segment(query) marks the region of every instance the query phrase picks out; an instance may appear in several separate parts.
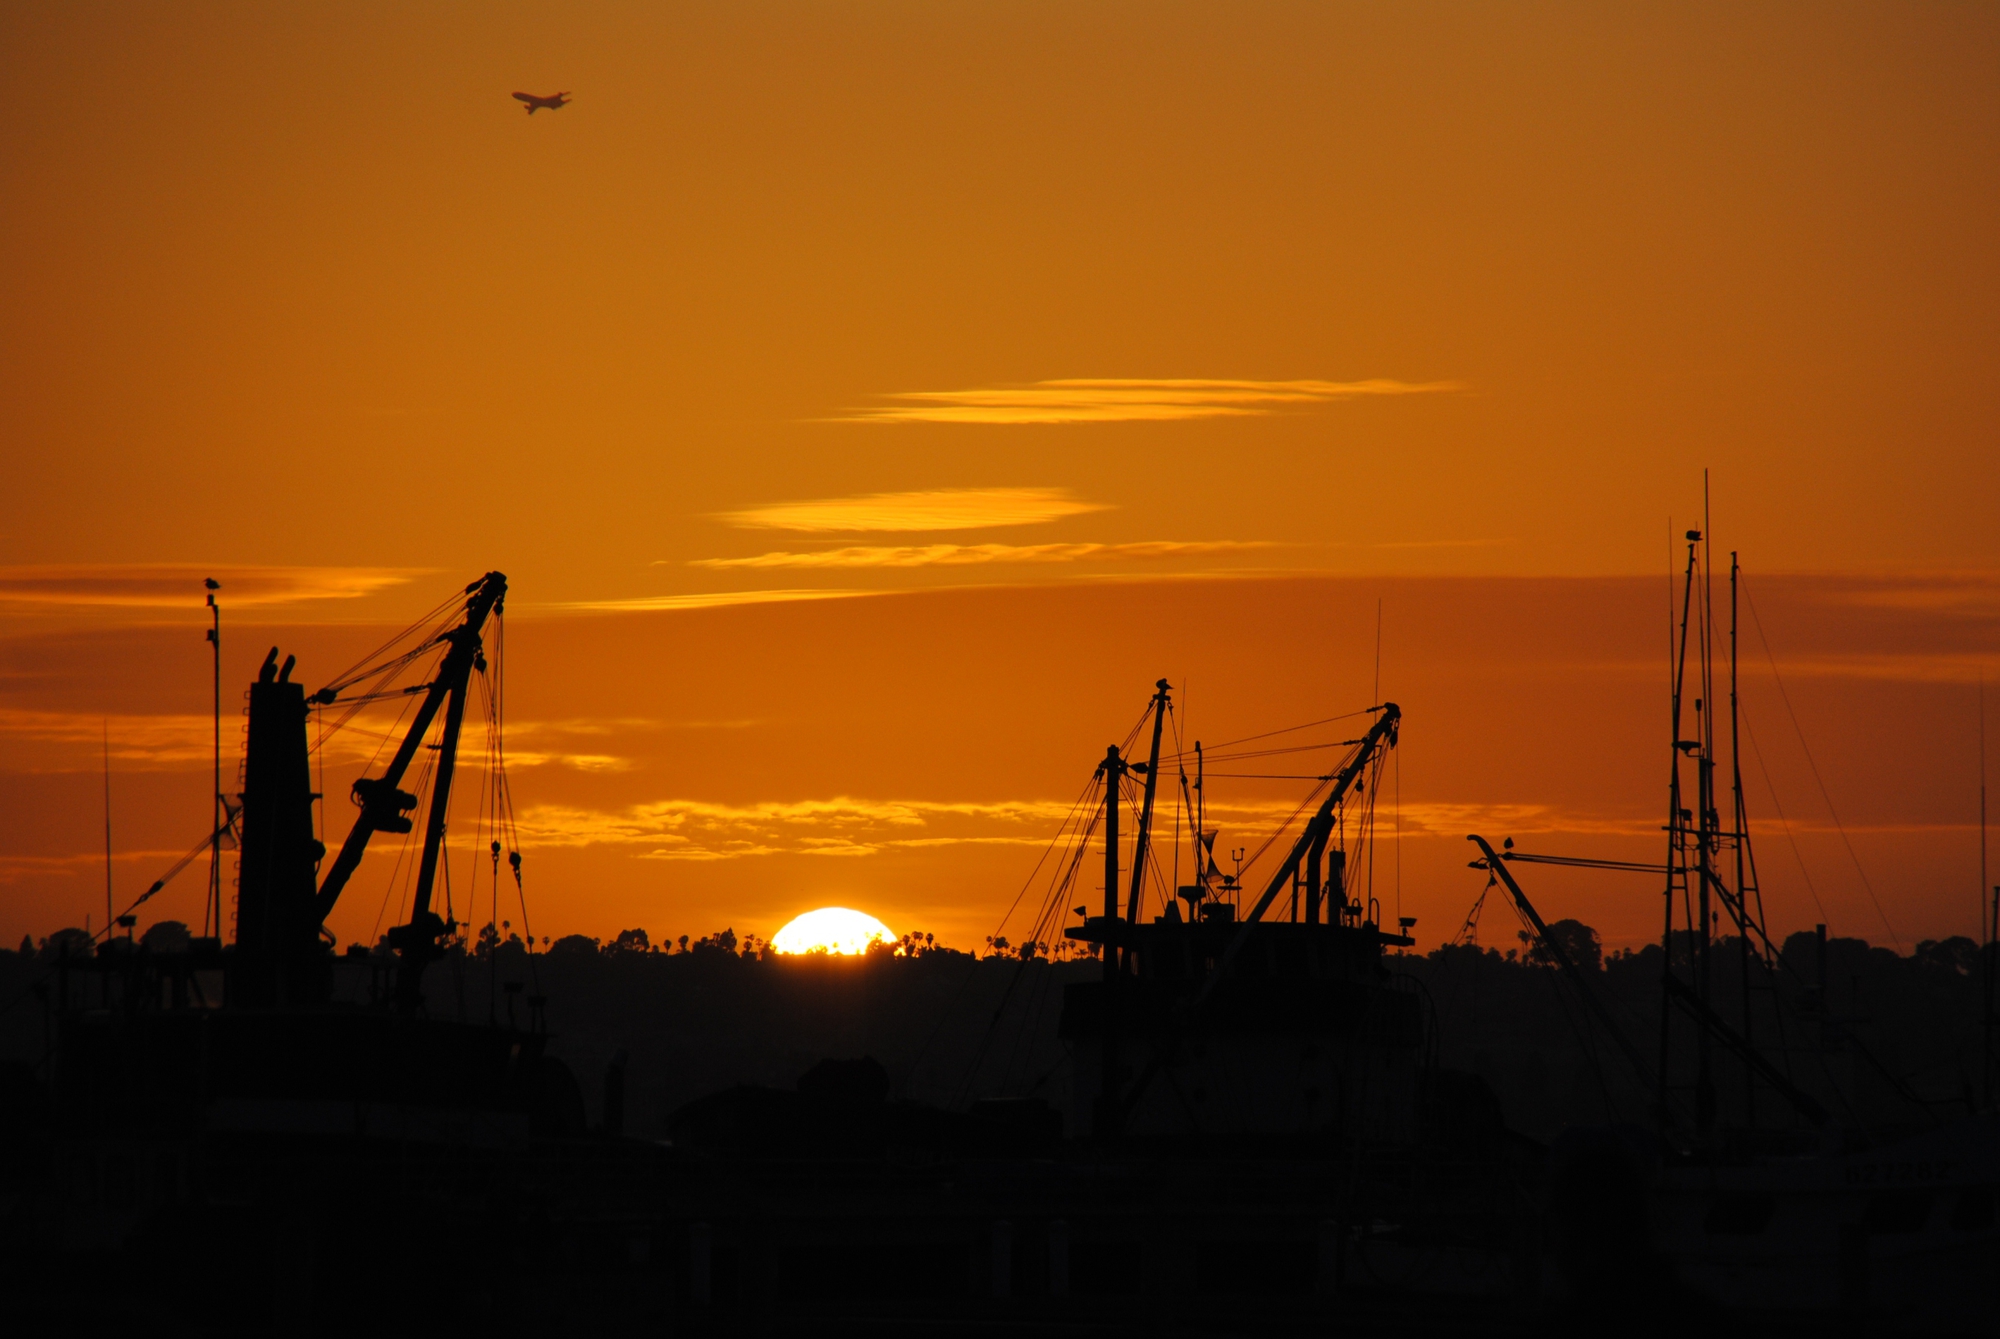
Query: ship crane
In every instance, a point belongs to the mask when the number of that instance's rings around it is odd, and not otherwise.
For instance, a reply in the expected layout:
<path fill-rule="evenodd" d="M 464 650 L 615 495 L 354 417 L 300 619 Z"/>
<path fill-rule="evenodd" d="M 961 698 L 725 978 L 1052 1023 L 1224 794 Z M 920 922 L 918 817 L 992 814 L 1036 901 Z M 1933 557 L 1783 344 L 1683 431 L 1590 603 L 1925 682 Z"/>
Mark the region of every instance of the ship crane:
<path fill-rule="evenodd" d="M 409 813 L 417 807 L 417 797 L 399 787 L 441 708 L 445 718 L 409 922 L 388 931 L 388 941 L 402 958 L 396 993 L 400 1008 L 412 1012 L 420 1002 L 424 967 L 444 954 L 441 941 L 457 927 L 431 909 L 432 893 L 444 840 L 458 745 L 472 672 L 485 669 L 482 631 L 489 617 L 501 613 L 507 586 L 505 575 L 495 570 L 467 586 L 463 621 L 412 653 L 411 657 L 441 644 L 447 648 L 434 676 L 397 750 L 380 776 L 358 778 L 351 791 L 360 811 L 338 855 L 313 899 L 312 920 L 321 926 L 333 910 L 376 832 L 409 833 L 414 828 Z M 322 707 L 342 702 L 341 692 L 376 676 L 379 666 L 353 673 L 313 694 L 310 701 Z"/>
<path fill-rule="evenodd" d="M 1639 870 L 1652 873 L 1654 867 L 1623 862 L 1515 855 L 1509 838 L 1506 850 L 1497 852 L 1484 837 L 1474 833 L 1466 838 L 1478 845 L 1483 857 L 1470 863 L 1472 868 L 1488 871 L 1502 885 L 1532 931 L 1537 944 L 1560 971 L 1583 1005 L 1593 1014 L 1643 1083 L 1654 1079 L 1647 1064 L 1546 924 L 1506 864 L 1514 860 Z M 1814 1127 L 1823 1126 L 1828 1116 L 1823 1106 L 1789 1080 L 1691 990 L 1683 986 L 1671 996 L 1707 1033 L 1737 1056 L 1797 1110 Z"/>
<path fill-rule="evenodd" d="M 1336 811 L 1379 753 L 1396 745 L 1401 716 L 1399 705 L 1388 701 L 1377 708 L 1377 719 L 1357 744 L 1353 753 L 1334 776 L 1332 787 L 1255 904 L 1244 918 L 1245 928 L 1232 943 L 1225 959 L 1216 966 L 1202 992 L 1205 998 L 1248 941 L 1248 926 L 1261 920 L 1283 888 L 1295 878 L 1303 861 L 1307 866 L 1309 907 L 1317 908 L 1319 864 L 1334 829 Z"/>
<path fill-rule="evenodd" d="M 1217 991 L 1236 978 L 1239 957 L 1270 930 L 1260 924 L 1282 891 L 1305 875 L 1306 923 L 1290 930 L 1317 935 L 1323 892 L 1331 913 L 1336 905 L 1345 910 L 1342 852 L 1336 851 L 1324 884 L 1321 872 L 1344 800 L 1396 743 L 1402 712 L 1393 701 L 1370 709 L 1377 717 L 1334 774 L 1320 779 L 1327 791 L 1257 899 L 1231 928 L 1227 919 L 1188 930 L 1224 934 L 1200 979 L 1176 1004 L 1135 1075 L 1125 1082 L 1127 1040 L 1119 1020 L 1125 1008 L 1108 995 L 1101 1006 L 1081 1006 L 1094 1011 L 1100 1074 L 1091 1124 L 1100 1137 L 1121 1134 L 1158 1077 L 1180 1059 L 1175 1039 L 1208 1021 Z M 1065 932 L 1069 938 L 1097 944 L 1104 956 L 1104 990 L 1121 993 L 1144 944 L 1163 928 L 1139 923 L 1137 898 L 1159 760 L 1160 721 L 1166 706 L 1166 684 L 1162 680 L 1153 705 L 1154 745 L 1148 764 L 1124 763 L 1112 747 L 1100 769 L 1106 788 L 1105 914 Z M 1116 823 L 1118 777 L 1126 771 L 1141 771 L 1147 779 L 1127 915 L 1119 917 L 1115 892 L 1118 882 Z M 1371 922 L 1341 931 L 1373 946 L 1412 943 L 1404 935 L 1387 935 Z"/>

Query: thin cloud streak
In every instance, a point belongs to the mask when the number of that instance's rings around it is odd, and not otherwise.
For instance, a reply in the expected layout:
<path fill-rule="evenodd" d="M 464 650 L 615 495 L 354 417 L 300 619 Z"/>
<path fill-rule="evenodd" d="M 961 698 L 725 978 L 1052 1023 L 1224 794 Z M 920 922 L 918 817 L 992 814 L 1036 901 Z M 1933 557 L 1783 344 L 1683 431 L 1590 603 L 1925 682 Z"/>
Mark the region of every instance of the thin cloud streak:
<path fill-rule="evenodd" d="M 0 707 L 0 739 L 50 746 L 71 765 L 54 767 L 8 768 L 14 770 L 50 771 L 93 770 L 103 765 L 105 749 L 120 765 L 153 768 L 212 759 L 212 718 L 205 714 L 120 715 L 56 712 Z"/>
<path fill-rule="evenodd" d="M 63 607 L 200 608 L 204 598 L 203 579 L 212 577 L 222 582 L 222 598 L 230 608 L 277 605 L 313 600 L 358 598 L 410 582 L 430 569 L 334 567 L 243 567 L 178 564 L 140 565 L 78 565 L 0 566 L 0 603 Z"/>
<path fill-rule="evenodd" d="M 717 518 L 738 528 L 791 530 L 800 532 L 941 531 L 1038 524 L 1108 509 L 1108 505 L 1083 501 L 1066 488 L 1040 487 L 951 489 L 869 494 L 837 498 L 776 503 L 720 514 Z"/>
<path fill-rule="evenodd" d="M 634 805 L 614 812 L 563 805 L 538 805 L 521 814 L 522 835 L 543 847 L 646 846 L 639 859 L 714 861 L 773 855 L 861 856 L 893 849 L 972 845 L 1045 846 L 1071 813 L 1070 803 L 1052 800 L 965 802 L 865 799 L 841 795 L 830 799 L 733 804 L 681 799 Z M 1468 831 L 1483 829 L 1498 834 L 1554 833 L 1651 837 L 1657 833 L 1657 817 L 1567 811 L 1540 804 L 1406 804 L 1402 807 L 1403 833 L 1411 838 L 1462 837 Z M 1295 799 L 1210 803 L 1209 815 L 1229 830 L 1259 835 L 1298 815 Z"/>
<path fill-rule="evenodd" d="M 0 741 L 10 745 L 8 761 L 0 773 L 28 774 L 94 772 L 104 764 L 106 747 L 112 762 L 127 771 L 174 771 L 208 767 L 213 755 L 212 717 L 192 714 L 120 715 L 45 711 L 0 707 Z M 396 716 L 370 712 L 348 722 L 339 732 L 315 737 L 317 756 L 336 766 L 375 760 L 385 741 L 399 741 L 403 734 Z M 553 748 L 512 748 L 507 762 L 519 768 L 559 765 L 586 772 L 626 771 L 637 765 L 628 759 L 607 753 L 567 751 Z M 614 730 L 594 728 L 595 723 L 523 723 L 509 724 L 513 738 L 543 734 L 609 734 Z M 239 725 L 229 725 L 225 734 L 225 758 L 239 757 L 242 744 Z M 633 722 L 616 721 L 611 726 L 630 727 Z M 466 767 L 479 765 L 468 757 Z"/>
<path fill-rule="evenodd" d="M 1851 577 L 1843 579 L 1838 587 L 1819 593 L 1817 603 L 1985 619 L 2000 613 L 2000 573 L 1978 570 L 1937 573 L 1921 573 L 1895 577 Z"/>
<path fill-rule="evenodd" d="M 1413 550 L 1498 547 L 1515 543 L 1511 538 L 1493 539 L 1460 539 L 1404 541 L 1380 541 L 1367 546 L 1375 549 L 1396 550 Z"/>
<path fill-rule="evenodd" d="M 649 846 L 640 859 L 714 861 L 765 855 L 863 855 L 890 848 L 970 844 L 1043 845 L 1069 811 L 1069 805 L 1052 801 L 967 802 L 863 799 L 839 796 L 823 800 L 779 801 L 737 805 L 693 800 L 670 800 L 632 806 L 612 812 L 560 805 L 536 805 L 520 815 L 521 833 L 542 847 Z M 936 825 L 973 826 L 971 831 L 937 832 Z M 1028 833 L 1019 832 L 1019 824 L 1033 825 Z"/>
<path fill-rule="evenodd" d="M 760 590 L 635 597 L 620 599 L 564 602 L 542 606 L 547 609 L 575 612 L 669 612 L 734 606 L 864 597 L 888 593 L 884 592 L 852 589 L 768 589 Z"/>
<path fill-rule="evenodd" d="M 102 850 L 69 855 L 43 856 L 0 855 L 0 886 L 18 883 L 26 879 L 44 879 L 85 874 L 100 879 L 106 856 Z M 160 849 L 121 850 L 112 857 L 114 863 L 139 863 L 149 865 L 170 862 L 184 855 L 184 850 Z"/>
<path fill-rule="evenodd" d="M 1125 543 L 1052 543 L 1033 545 L 977 544 L 973 545 L 943 544 L 920 546 L 860 546 L 820 552 L 771 552 L 751 557 L 695 559 L 688 565 L 712 569 L 829 568 L 906 568 L 1014 563 L 1032 564 L 1106 560 L 1157 560 L 1272 548 L 1275 544 L 1268 541 L 1148 541 Z"/>
<path fill-rule="evenodd" d="M 899 392 L 883 397 L 900 403 L 850 410 L 835 421 L 888 423 L 1045 424 L 1170 421 L 1269 415 L 1357 398 L 1448 393 L 1466 389 L 1461 383 L 1448 381 L 1416 383 L 1385 379 L 1338 382 L 1319 380 L 1157 379 L 1052 379 L 1023 385 L 944 391 Z"/>

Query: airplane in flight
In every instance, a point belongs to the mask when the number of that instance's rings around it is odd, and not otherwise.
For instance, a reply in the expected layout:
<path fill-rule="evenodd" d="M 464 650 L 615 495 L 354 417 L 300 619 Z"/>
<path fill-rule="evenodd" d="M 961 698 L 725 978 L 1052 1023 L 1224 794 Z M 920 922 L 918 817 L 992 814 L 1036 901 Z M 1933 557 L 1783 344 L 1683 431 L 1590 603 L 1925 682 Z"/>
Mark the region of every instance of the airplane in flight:
<path fill-rule="evenodd" d="M 540 96 L 523 92 L 514 92 L 512 96 L 526 105 L 526 111 L 530 115 L 541 109 L 555 110 L 568 105 L 569 95 L 567 91 L 562 91 L 552 96 Z"/>

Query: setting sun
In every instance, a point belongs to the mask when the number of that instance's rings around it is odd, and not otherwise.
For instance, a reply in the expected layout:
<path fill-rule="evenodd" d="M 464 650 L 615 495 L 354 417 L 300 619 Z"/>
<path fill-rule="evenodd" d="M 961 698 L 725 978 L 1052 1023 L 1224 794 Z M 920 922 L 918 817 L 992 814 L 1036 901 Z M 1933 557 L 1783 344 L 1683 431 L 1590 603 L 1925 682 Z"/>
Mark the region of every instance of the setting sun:
<path fill-rule="evenodd" d="M 802 954 L 816 952 L 843 955 L 856 955 L 864 952 L 876 941 L 894 943 L 897 937 L 879 920 L 865 913 L 841 907 L 826 907 L 802 914 L 789 922 L 771 938 L 771 947 L 781 954 Z"/>

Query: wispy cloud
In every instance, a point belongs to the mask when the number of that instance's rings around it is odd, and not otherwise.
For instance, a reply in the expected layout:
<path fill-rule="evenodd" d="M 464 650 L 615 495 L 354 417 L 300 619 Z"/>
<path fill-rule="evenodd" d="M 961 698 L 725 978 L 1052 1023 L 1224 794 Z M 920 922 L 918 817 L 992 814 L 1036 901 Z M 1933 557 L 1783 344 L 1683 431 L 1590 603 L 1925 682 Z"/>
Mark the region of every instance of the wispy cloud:
<path fill-rule="evenodd" d="M 1796 677 L 1970 684 L 2000 678 L 2000 654 L 1989 652 L 1918 651 L 1903 653 L 1802 654 L 1781 656 L 1776 660 L 1781 674 Z M 1761 657 L 1750 662 L 1749 674 L 1760 676 L 1766 667 Z"/>
<path fill-rule="evenodd" d="M 0 885 L 8 885 L 32 879 L 39 881 L 85 875 L 101 885 L 105 853 L 100 850 L 71 855 L 43 856 L 0 855 Z M 117 852 L 113 858 L 116 863 L 136 862 L 143 868 L 172 861 L 185 854 L 184 850 L 162 849 L 142 849 Z"/>
<path fill-rule="evenodd" d="M 1494 539 L 1448 539 L 1376 542 L 1368 546 L 1376 549 L 1393 550 L 1418 550 L 1498 547 L 1514 543 L 1511 538 Z"/>
<path fill-rule="evenodd" d="M 47 565 L 0 567 L 0 603 L 49 606 L 99 606 L 141 608 L 201 608 L 205 597 L 204 577 L 222 582 L 222 597 L 231 608 L 274 605 L 312 600 L 357 598 L 406 583 L 426 569 L 331 567 L 250 567 L 161 564 L 157 565 Z"/>
<path fill-rule="evenodd" d="M 1276 547 L 1268 541 L 1150 541 L 1125 543 L 1052 543 L 1032 545 L 980 544 L 941 544 L 918 546 L 859 546 L 819 552 L 771 552 L 750 557 L 696 559 L 688 565 L 713 569 L 828 568 L 904 568 L 998 564 L 1036 564 L 1112 560 L 1151 560 L 1180 558 Z"/>
<path fill-rule="evenodd" d="M 736 804 L 676 799 L 606 810 L 541 804 L 521 813 L 522 837 L 543 847 L 613 846 L 631 848 L 640 859 L 710 861 L 781 855 L 859 857 L 889 850 L 964 845 L 1044 846 L 1063 824 L 1071 805 L 1054 799 L 977 802 L 835 798 Z M 1404 803 L 1401 826 L 1406 837 L 1463 839 L 1466 832 L 1485 831 L 1489 836 L 1548 834 L 1651 837 L 1657 834 L 1657 816 L 1566 809 L 1542 804 Z M 1256 838 L 1298 817 L 1298 798 L 1210 802 L 1208 814 L 1226 830 Z"/>
<path fill-rule="evenodd" d="M 1461 841 L 1468 832 L 1481 831 L 1494 838 L 1542 833 L 1655 837 L 1660 829 L 1657 815 L 1574 810 L 1543 804 L 1489 804 L 1405 801 L 1400 808 L 1401 831 L 1404 837 L 1444 837 Z M 1233 826 L 1261 833 L 1289 819 L 1295 824 L 1300 816 L 1297 798 L 1278 800 L 1210 800 L 1205 807 L 1208 816 L 1226 829 Z"/>
<path fill-rule="evenodd" d="M 550 734 L 598 736 L 669 730 L 732 730 L 750 728 L 766 723 L 758 718 L 724 719 L 661 719 L 626 717 L 587 717 L 542 721 L 508 721 L 507 728 L 509 737 Z"/>
<path fill-rule="evenodd" d="M 555 753 L 534 751 L 510 751 L 507 760 L 510 765 L 518 767 L 530 767 L 554 764 L 585 772 L 619 772 L 632 770 L 636 765 L 632 760 L 614 755 L 598 754 Z"/>
<path fill-rule="evenodd" d="M 880 593 L 866 590 L 834 589 L 769 589 L 759 590 L 634 597 L 619 599 L 566 602 L 544 607 L 581 612 L 634 612 L 691 610 L 731 606 L 861 597 Z"/>
<path fill-rule="evenodd" d="M 1416 383 L 1385 379 L 1339 382 L 1318 380 L 1151 379 L 1052 379 L 1028 384 L 959 390 L 900 392 L 883 397 L 894 403 L 852 409 L 840 416 L 841 421 L 892 423 L 1039 424 L 1163 421 L 1266 415 L 1313 407 L 1353 398 L 1443 393 L 1465 389 L 1460 383 L 1447 381 Z"/>
<path fill-rule="evenodd" d="M 1067 488 L 1033 487 L 971 488 L 872 494 L 772 504 L 721 514 L 719 518 L 739 528 L 795 530 L 803 532 L 942 531 L 1036 524 L 1108 509 L 1107 505 L 1080 500 Z"/>
<path fill-rule="evenodd" d="M 0 744 L 7 745 L 0 771 L 22 773 L 94 772 L 104 765 L 107 749 L 111 763 L 121 771 L 173 771 L 209 767 L 214 746 L 212 717 L 192 714 L 117 715 L 34 710 L 0 706 Z M 507 727 L 511 738 L 529 737 L 531 746 L 509 748 L 506 761 L 516 768 L 559 766 L 587 772 L 626 771 L 637 765 L 630 759 L 602 751 L 582 752 L 561 748 L 552 735 L 605 735 L 640 728 L 728 728 L 742 723 L 656 723 L 612 720 L 605 722 L 516 722 Z M 336 766 L 375 761 L 385 743 L 402 739 L 403 722 L 393 714 L 369 712 L 350 720 L 336 733 L 321 735 L 316 728 L 309 734 L 326 763 Z M 223 741 L 226 759 L 238 756 L 242 746 L 241 721 L 226 720 Z M 479 766 L 476 756 L 465 754 L 461 766 Z"/>
<path fill-rule="evenodd" d="M 50 746 L 51 766 L 30 766 L 19 770 L 49 771 L 94 770 L 103 764 L 105 749 L 120 767 L 156 768 L 194 762 L 208 763 L 213 755 L 212 720 L 209 715 L 91 715 L 0 707 L 0 739 Z"/>
<path fill-rule="evenodd" d="M 1501 837 L 1534 834 L 1561 834 L 1654 837 L 1660 832 L 1658 815 L 1624 814 L 1567 810 L 1544 804 L 1484 804 L 1439 802 L 1435 803 L 1405 803 L 1400 807 L 1404 836 L 1438 836 L 1459 839 L 1472 832 L 1482 832 L 1497 842 Z"/>
<path fill-rule="evenodd" d="M 1820 603 L 1988 619 L 2000 610 L 2000 573 L 1984 571 L 1957 572 L 1903 574 L 1881 577 L 1849 577 L 1832 580 L 1803 578 L 1805 585 L 1825 588 L 1816 594 Z"/>
<path fill-rule="evenodd" d="M 709 861 L 772 855 L 861 856 L 887 849 L 962 844 L 1043 845 L 1068 812 L 1069 805 L 1052 801 L 964 802 L 838 798 L 736 805 L 692 800 L 669 800 L 606 811 L 554 805 L 534 806 L 521 814 L 521 833 L 542 846 L 625 845 L 651 848 L 636 853 L 650 859 Z"/>

